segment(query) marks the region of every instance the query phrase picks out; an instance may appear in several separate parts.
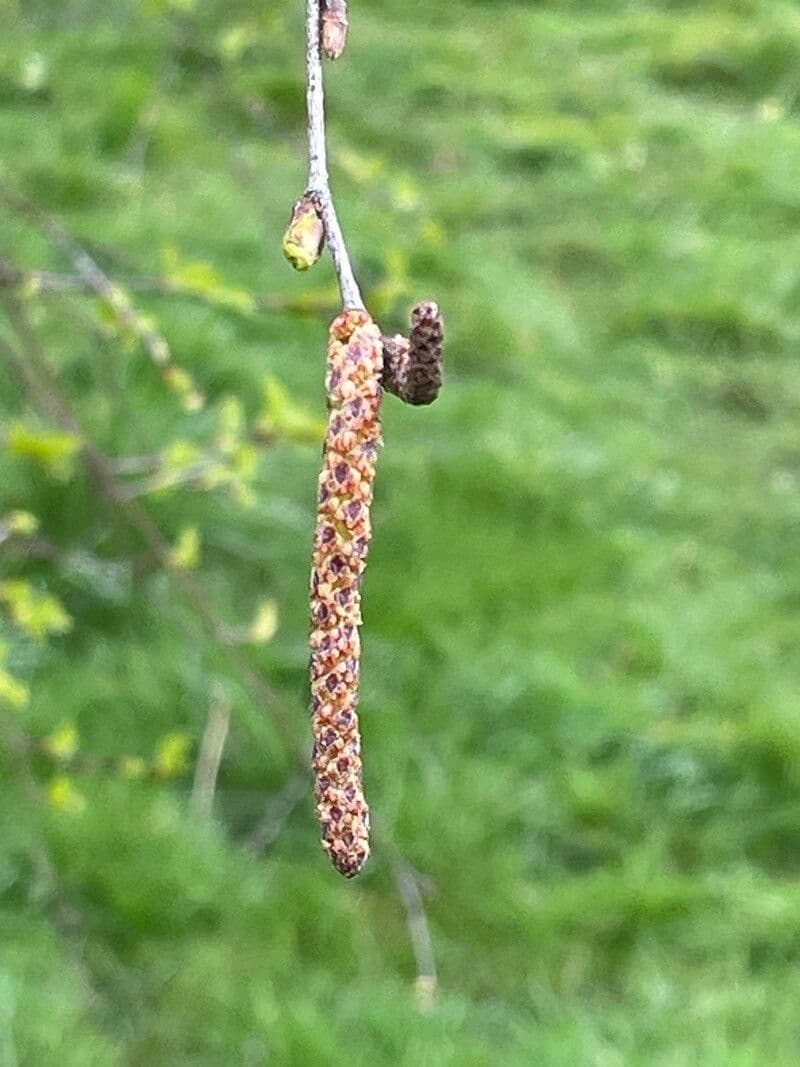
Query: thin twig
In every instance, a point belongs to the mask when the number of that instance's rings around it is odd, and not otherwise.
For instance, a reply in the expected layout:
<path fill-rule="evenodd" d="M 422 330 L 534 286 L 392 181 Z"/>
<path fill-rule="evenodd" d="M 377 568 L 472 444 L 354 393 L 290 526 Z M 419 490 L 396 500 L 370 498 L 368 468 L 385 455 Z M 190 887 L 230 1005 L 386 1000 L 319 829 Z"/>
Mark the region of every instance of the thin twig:
<path fill-rule="evenodd" d="M 102 298 L 113 311 L 122 325 L 142 342 L 154 363 L 161 367 L 168 363 L 171 357 L 168 343 L 150 323 L 136 311 L 122 288 L 111 281 L 98 264 L 57 219 L 46 214 L 19 194 L 0 184 L 0 198 L 8 207 L 25 217 L 68 255 L 78 273 L 95 293 Z"/>
<path fill-rule="evenodd" d="M 31 295 L 72 294 L 97 296 L 96 287 L 82 274 L 40 270 L 24 270 L 0 257 L 0 288 L 24 289 Z M 178 297 L 210 308 L 237 311 L 236 305 L 225 303 L 199 290 L 162 276 L 130 275 L 119 279 L 115 284 L 124 290 L 159 297 Z M 248 295 L 256 312 L 285 312 L 298 315 L 328 315 L 336 311 L 335 301 L 317 300 L 267 293 Z"/>
<path fill-rule="evenodd" d="M 154 493 L 178 488 L 195 486 L 202 481 L 209 471 L 220 465 L 222 458 L 207 457 L 183 471 L 175 471 L 167 473 L 160 469 L 150 477 L 145 478 L 126 487 L 126 496 L 131 500 L 140 498 Z"/>
<path fill-rule="evenodd" d="M 327 161 L 325 117 L 324 86 L 321 52 L 320 0 L 307 0 L 306 47 L 309 173 L 307 193 L 314 199 L 324 224 L 326 240 L 338 279 L 344 308 L 348 310 L 365 307 L 352 267 L 342 230 L 337 215 L 330 185 Z"/>
<path fill-rule="evenodd" d="M 405 908 L 407 925 L 416 963 L 417 976 L 415 986 L 421 1010 L 430 1012 L 434 1003 L 438 985 L 438 976 L 433 946 L 418 875 L 400 856 L 394 856 L 391 861 L 392 869 L 401 899 Z"/>
<path fill-rule="evenodd" d="M 196 815 L 208 819 L 212 812 L 217 779 L 230 724 L 230 703 L 222 685 L 215 683 L 212 688 L 208 716 L 197 759 L 190 803 Z"/>
<path fill-rule="evenodd" d="M 295 808 L 309 790 L 309 773 L 298 773 L 291 776 L 279 792 L 271 798 L 263 815 L 247 839 L 247 848 L 254 853 L 259 854 L 265 851 L 279 836 Z"/>

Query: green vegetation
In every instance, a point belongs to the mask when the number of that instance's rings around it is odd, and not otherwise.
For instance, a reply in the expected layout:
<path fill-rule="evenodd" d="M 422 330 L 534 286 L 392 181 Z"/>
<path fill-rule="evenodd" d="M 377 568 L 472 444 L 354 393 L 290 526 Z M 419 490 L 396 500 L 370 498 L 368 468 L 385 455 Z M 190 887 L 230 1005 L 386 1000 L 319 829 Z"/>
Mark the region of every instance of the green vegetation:
<path fill-rule="evenodd" d="M 800 216 L 800 16 L 784 0 L 353 2 L 349 53 L 329 71 L 332 168 L 341 214 L 370 304 L 388 332 L 402 328 L 416 299 L 439 299 L 449 323 L 447 391 L 429 412 L 387 401 L 372 560 L 365 591 L 364 729 L 368 795 L 381 831 L 421 875 L 441 983 L 434 1010 L 422 1012 L 404 909 L 385 846 L 354 885 L 329 870 L 305 793 L 263 853 L 247 850 L 247 837 L 296 770 L 292 750 L 129 523 L 86 476 L 76 439 L 36 413 L 0 350 L 0 523 L 0 698 L 3 720 L 31 740 L 27 758 L 0 744 L 0 1054 L 1 1067 L 232 1067 L 240 1065 L 764 1067 L 800 1060 L 800 555 L 800 400 L 797 227 Z M 164 532 L 174 556 L 234 630 L 260 622 L 242 649 L 281 697 L 296 746 L 307 741 L 306 594 L 323 402 L 324 344 L 335 292 L 329 263 L 295 276 L 281 256 L 280 237 L 305 180 L 302 9 L 300 0 L 0 0 L 0 181 L 62 221 L 115 280 L 160 276 L 177 292 L 128 292 L 133 305 L 169 343 L 179 375 L 160 372 L 121 317 L 92 295 L 21 292 L 24 309 L 89 437 L 111 458 L 162 455 L 163 465 L 119 474 Z M 187 799 L 212 692 L 221 685 L 233 712 L 212 822 L 192 815 Z M 70 272 L 71 262 L 18 212 L 0 203 L 0 256 L 21 268 Z M 0 340 L 20 343 L 0 305 Z M 184 479 L 195 462 L 207 463 L 201 484 Z"/>

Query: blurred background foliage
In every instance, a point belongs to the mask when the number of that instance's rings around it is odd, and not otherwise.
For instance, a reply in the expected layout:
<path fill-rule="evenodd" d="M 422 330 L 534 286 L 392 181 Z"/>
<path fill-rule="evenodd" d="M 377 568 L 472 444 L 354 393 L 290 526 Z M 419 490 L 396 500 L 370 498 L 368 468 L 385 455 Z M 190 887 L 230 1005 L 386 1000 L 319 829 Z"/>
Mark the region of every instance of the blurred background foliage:
<path fill-rule="evenodd" d="M 301 0 L 0 0 L 0 1036 L 1 1067 L 222 1067 L 269 1064 L 518 1065 L 776 1065 L 800 1059 L 800 570 L 799 559 L 800 13 L 783 0 L 352 2 L 351 47 L 329 76 L 332 163 L 341 212 L 370 305 L 388 333 L 402 328 L 414 300 L 438 298 L 449 325 L 447 391 L 430 412 L 387 403 L 366 611 L 363 704 L 368 793 L 378 822 L 375 858 L 360 881 L 346 885 L 326 865 L 296 754 L 307 742 L 306 593 L 323 409 L 324 344 L 337 296 L 329 264 L 295 277 L 281 258 L 280 235 L 305 178 Z M 200 749 L 228 729 L 211 816 Z M 414 957 L 424 913 L 430 926 L 440 987 Z"/>

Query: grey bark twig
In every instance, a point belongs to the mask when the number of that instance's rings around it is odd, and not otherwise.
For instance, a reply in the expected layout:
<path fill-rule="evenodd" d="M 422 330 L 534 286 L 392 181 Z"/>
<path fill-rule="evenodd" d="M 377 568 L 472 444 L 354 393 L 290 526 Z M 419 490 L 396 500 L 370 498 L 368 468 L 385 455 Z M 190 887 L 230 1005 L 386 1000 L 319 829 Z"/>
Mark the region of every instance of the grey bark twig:
<path fill-rule="evenodd" d="M 399 856 L 395 856 L 392 861 L 393 872 L 400 896 L 406 911 L 406 920 L 416 964 L 417 974 L 415 986 L 421 1010 L 430 1012 L 434 1003 L 438 985 L 438 978 L 433 945 L 418 876 L 416 872 Z"/>
<path fill-rule="evenodd" d="M 0 198 L 10 208 L 30 221 L 70 258 L 76 271 L 85 284 L 109 306 L 123 326 L 139 339 L 156 365 L 162 367 L 170 362 L 171 356 L 169 345 L 163 337 L 133 306 L 123 290 L 110 279 L 87 251 L 75 239 L 58 220 L 44 213 L 22 196 L 4 186 L 0 186 Z"/>
<path fill-rule="evenodd" d="M 230 704 L 223 686 L 218 681 L 212 687 L 208 716 L 196 764 L 190 803 L 195 814 L 203 818 L 209 818 L 212 812 L 218 774 L 230 725 Z"/>
<path fill-rule="evenodd" d="M 43 270 L 23 270 L 0 257 L 0 289 L 25 289 L 32 295 L 81 295 L 98 296 L 96 289 L 82 274 Z M 138 275 L 122 277 L 111 283 L 127 291 L 158 297 L 175 297 L 193 301 L 203 306 L 218 307 L 218 302 L 214 298 L 195 289 L 176 283 L 167 277 Z M 307 299 L 263 293 L 252 295 L 253 305 L 257 312 L 283 312 L 300 315 L 320 315 L 329 316 L 337 310 L 334 300 Z"/>
<path fill-rule="evenodd" d="M 304 772 L 292 775 L 278 793 L 272 796 L 264 813 L 246 841 L 248 849 L 256 854 L 263 853 L 279 836 L 290 816 L 300 802 L 308 794 L 308 775 Z"/>
<path fill-rule="evenodd" d="M 353 270 L 343 233 L 338 218 L 330 186 L 327 158 L 324 87 L 321 51 L 321 23 L 320 0 L 307 0 L 306 47 L 309 172 L 307 193 L 314 201 L 323 222 L 326 240 L 338 279 L 343 305 L 346 310 L 361 309 L 364 304 Z"/>

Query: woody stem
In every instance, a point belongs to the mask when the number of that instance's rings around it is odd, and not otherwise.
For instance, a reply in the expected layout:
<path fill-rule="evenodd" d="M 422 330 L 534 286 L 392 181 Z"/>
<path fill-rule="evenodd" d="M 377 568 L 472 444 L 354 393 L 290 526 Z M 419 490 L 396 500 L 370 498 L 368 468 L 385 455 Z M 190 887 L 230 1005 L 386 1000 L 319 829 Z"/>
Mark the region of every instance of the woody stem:
<path fill-rule="evenodd" d="M 326 239 L 338 280 L 344 309 L 348 310 L 364 308 L 364 303 L 352 267 L 331 191 L 327 163 L 324 91 L 320 37 L 320 0 L 307 0 L 307 49 L 306 54 L 309 166 L 308 193 L 314 200 L 323 222 Z"/>

